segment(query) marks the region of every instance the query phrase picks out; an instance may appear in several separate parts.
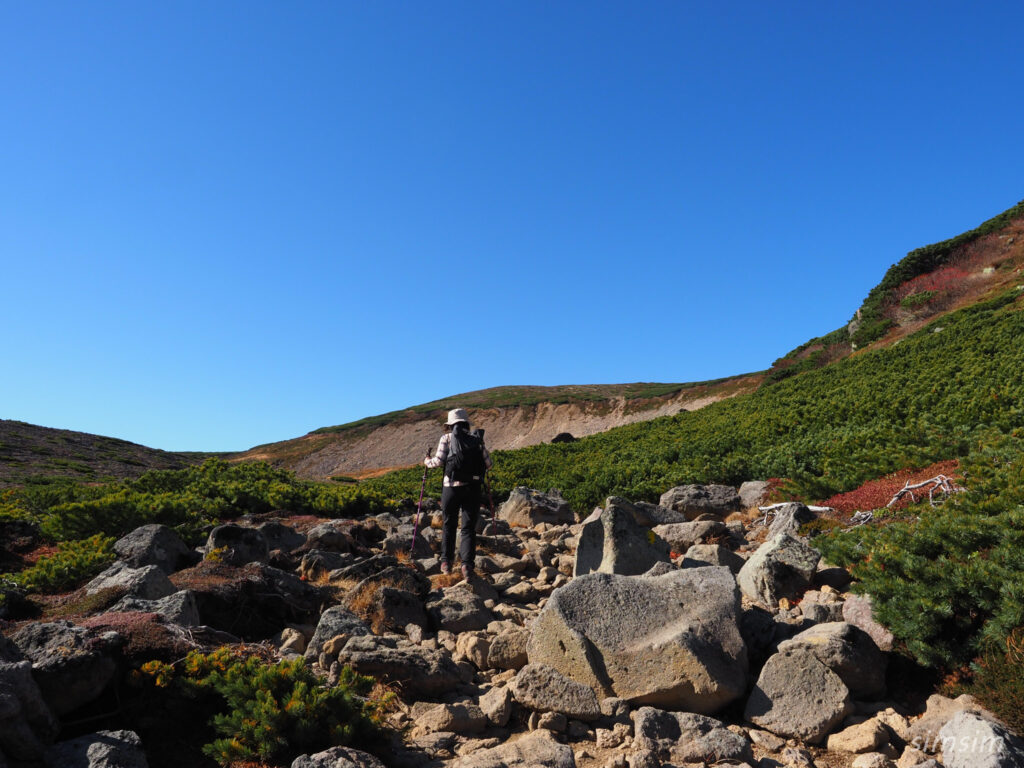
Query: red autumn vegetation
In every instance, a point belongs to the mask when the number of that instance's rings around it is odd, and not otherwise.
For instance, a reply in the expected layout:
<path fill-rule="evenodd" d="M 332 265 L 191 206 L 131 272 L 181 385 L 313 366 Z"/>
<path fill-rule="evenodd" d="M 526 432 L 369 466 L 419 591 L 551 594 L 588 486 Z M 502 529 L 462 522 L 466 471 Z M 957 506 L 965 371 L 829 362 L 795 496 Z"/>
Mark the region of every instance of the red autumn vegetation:
<path fill-rule="evenodd" d="M 884 508 L 898 491 L 903 488 L 908 481 L 912 484 L 924 481 L 941 474 L 951 477 L 956 475 L 959 465 L 958 460 L 947 460 L 919 469 L 907 469 L 870 481 L 851 491 L 833 496 L 820 502 L 821 505 L 832 507 L 840 514 L 851 515 L 857 511 L 865 511 Z M 909 497 L 905 497 L 892 507 L 898 509 L 904 508 L 911 503 Z M 927 490 L 922 494 L 917 494 L 918 500 L 927 499 Z"/>

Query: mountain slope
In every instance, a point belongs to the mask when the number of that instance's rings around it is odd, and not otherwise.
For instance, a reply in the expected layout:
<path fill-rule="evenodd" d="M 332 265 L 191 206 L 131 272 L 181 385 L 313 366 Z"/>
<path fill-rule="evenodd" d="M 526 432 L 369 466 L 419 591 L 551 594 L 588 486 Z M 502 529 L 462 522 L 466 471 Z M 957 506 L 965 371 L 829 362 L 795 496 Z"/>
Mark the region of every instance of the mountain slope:
<path fill-rule="evenodd" d="M 721 380 L 691 384 L 645 384 L 564 386 L 560 387 L 510 386 L 472 392 L 335 427 L 322 428 L 297 439 L 257 447 L 232 458 L 241 461 L 263 461 L 295 471 L 301 478 L 324 479 L 334 476 L 368 476 L 382 469 L 416 464 L 436 443 L 446 411 L 459 406 L 467 409 L 474 424 L 485 426 L 487 443 L 493 449 L 514 449 L 547 442 L 562 432 L 581 437 L 626 424 L 697 409 L 739 393 L 753 391 L 761 381 L 761 374 L 751 374 Z"/>
<path fill-rule="evenodd" d="M 876 317 L 886 326 L 877 340 L 855 349 L 858 327 L 844 328 L 802 346 L 775 367 L 759 390 L 712 404 L 702 410 L 615 429 L 566 445 L 543 445 L 496 454 L 493 482 L 499 493 L 521 483 L 537 488 L 560 487 L 580 513 L 612 494 L 651 501 L 672 485 L 695 482 L 735 482 L 772 476 L 790 478 L 802 495 L 819 499 L 890 472 L 966 455 L 989 431 L 1010 435 L 1024 427 L 1024 270 L 1024 206 L 1015 206 L 995 228 L 916 251 L 907 257 L 913 267 L 921 251 L 946 254 L 928 273 L 896 264 L 888 273 L 901 275 L 902 283 L 888 276 L 873 293 Z M 368 486 L 396 497 L 410 496 L 418 486 L 419 472 L 411 471 L 369 481 Z"/>
<path fill-rule="evenodd" d="M 180 469 L 199 462 L 209 454 L 167 452 L 112 438 L 67 430 L 53 429 L 10 420 L 0 420 L 0 486 L 36 481 L 46 478 L 63 478 L 89 482 L 117 478 L 137 477 L 148 469 Z"/>

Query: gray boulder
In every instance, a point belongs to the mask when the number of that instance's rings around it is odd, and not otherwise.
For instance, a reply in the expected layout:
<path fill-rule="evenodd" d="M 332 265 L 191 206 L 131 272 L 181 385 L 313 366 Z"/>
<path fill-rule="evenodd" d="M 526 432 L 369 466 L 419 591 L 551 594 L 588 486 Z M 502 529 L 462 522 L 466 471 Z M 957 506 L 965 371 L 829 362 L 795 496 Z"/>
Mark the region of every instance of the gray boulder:
<path fill-rule="evenodd" d="M 658 577 L 635 577 L 596 573 L 585 575 L 554 591 L 534 622 L 527 648 L 530 662 L 548 665 L 567 677 L 590 687 L 599 698 L 614 696 L 640 704 L 705 713 L 716 711 L 744 694 L 747 681 L 747 653 L 739 628 L 740 602 L 734 578 L 726 567 L 677 570 Z"/>
<path fill-rule="evenodd" d="M 569 746 L 560 744 L 550 732 L 542 728 L 531 732 L 514 741 L 510 741 L 493 748 L 480 750 L 459 758 L 449 764 L 451 768 L 575 768 L 576 764 L 573 751 Z"/>
<path fill-rule="evenodd" d="M 351 551 L 355 547 L 355 543 L 351 535 L 338 523 L 332 521 L 319 524 L 306 532 L 306 546 L 311 550 L 319 550 L 346 553 Z"/>
<path fill-rule="evenodd" d="M 114 543 L 114 550 L 118 558 L 134 568 L 152 565 L 169 574 L 181 568 L 190 566 L 195 560 L 195 554 L 171 528 L 158 524 L 150 524 L 137 528 Z"/>
<path fill-rule="evenodd" d="M 688 520 L 692 520 L 703 514 L 709 514 L 724 517 L 741 509 L 741 501 L 736 489 L 730 486 L 720 485 L 683 485 L 672 488 L 660 497 L 659 506 L 670 508 L 685 515 Z"/>
<path fill-rule="evenodd" d="M 566 524 L 571 525 L 577 521 L 567 501 L 556 491 L 545 493 L 524 487 L 516 487 L 498 511 L 498 517 L 514 527 L 532 527 L 541 523 L 556 525 Z"/>
<path fill-rule="evenodd" d="M 726 535 L 728 530 L 725 524 L 716 520 L 700 520 L 702 521 L 683 522 L 660 525 L 654 527 L 654 532 L 668 543 L 672 551 L 679 553 L 685 553 L 690 547 L 703 542 Z"/>
<path fill-rule="evenodd" d="M 807 650 L 778 652 L 768 659 L 748 700 L 744 715 L 745 719 L 782 737 L 795 737 L 812 744 L 820 743 L 853 710 L 849 690 L 839 677 Z"/>
<path fill-rule="evenodd" d="M 510 684 L 511 691 L 516 700 L 527 708 L 537 712 L 559 712 L 573 718 L 585 721 L 593 721 L 601 716 L 600 704 L 593 690 L 584 684 L 576 682 L 565 677 L 552 668 L 541 664 L 528 664 L 520 670 Z"/>
<path fill-rule="evenodd" d="M 292 762 L 291 768 L 385 768 L 385 764 L 372 755 L 352 748 L 338 746 L 310 755 L 301 755 Z"/>
<path fill-rule="evenodd" d="M 37 760 L 42 756 L 47 744 L 57 735 L 59 726 L 47 705 L 33 676 L 31 662 L 23 659 L 17 648 L 0 638 L 0 644 L 4 645 L 3 652 L 0 656 L 0 755 L 5 753 L 13 759 L 29 761 Z"/>
<path fill-rule="evenodd" d="M 113 654 L 121 639 L 116 633 L 95 634 L 68 621 L 29 623 L 12 634 L 11 639 L 32 664 L 32 673 L 50 710 L 58 716 L 66 714 L 97 698 L 114 678 L 116 667 Z"/>
<path fill-rule="evenodd" d="M 780 597 L 795 599 L 811 585 L 821 554 L 789 534 L 779 534 L 761 545 L 746 562 L 737 576 L 737 582 L 744 595 L 767 608 L 776 608 Z"/>
<path fill-rule="evenodd" d="M 962 711 L 954 715 L 939 732 L 943 763 L 946 768 L 1024 768 L 1024 741 L 1013 735 L 999 724 L 973 713 Z"/>
<path fill-rule="evenodd" d="M 634 724 L 634 749 L 653 751 L 659 759 L 676 763 L 717 763 L 723 761 L 753 761 L 752 746 L 746 738 L 728 729 L 721 721 L 700 714 L 668 712 L 649 707 L 643 707 L 630 714 Z"/>
<path fill-rule="evenodd" d="M 256 526 L 256 530 L 262 535 L 266 542 L 269 550 L 279 550 L 285 552 L 291 552 L 304 546 L 307 540 L 306 535 L 299 532 L 290 526 L 277 521 L 269 521 Z"/>
<path fill-rule="evenodd" d="M 148 768 L 148 763 L 139 737 L 135 732 L 127 730 L 101 731 L 58 743 L 49 749 L 45 756 L 45 764 L 47 768 Z"/>
<path fill-rule="evenodd" d="M 687 518 L 684 514 L 669 508 L 641 501 L 633 503 L 634 516 L 638 524 L 647 527 L 686 522 Z"/>
<path fill-rule="evenodd" d="M 783 533 L 796 537 L 801 526 L 816 519 L 816 515 L 804 504 L 797 502 L 790 502 L 777 509 L 768 530 L 768 537 L 770 538 Z"/>
<path fill-rule="evenodd" d="M 430 732 L 443 732 L 463 734 L 478 733 L 486 728 L 488 720 L 481 707 L 472 703 L 457 702 L 441 704 L 433 706 L 421 713 L 417 713 L 418 707 L 413 710 L 413 717 L 418 729 Z"/>
<path fill-rule="evenodd" d="M 499 727 L 503 727 L 508 723 L 511 716 L 513 699 L 509 687 L 492 688 L 479 698 L 479 707 L 490 723 Z"/>
<path fill-rule="evenodd" d="M 154 564 L 135 568 L 122 561 L 118 561 L 102 572 L 88 583 L 85 588 L 86 594 L 91 595 L 106 589 L 117 589 L 129 596 L 147 600 L 156 600 L 172 594 L 177 590 L 162 569 Z"/>
<path fill-rule="evenodd" d="M 415 558 L 425 558 L 433 555 L 433 549 L 424 537 L 424 531 L 417 531 L 414 544 L 412 525 L 403 525 L 396 529 L 385 538 L 382 544 L 382 548 L 386 554 L 395 555 L 402 553 L 410 553 Z"/>
<path fill-rule="evenodd" d="M 608 497 L 604 510 L 597 510 L 585 521 L 579 540 L 574 567 L 574 575 L 578 576 L 595 571 L 628 575 L 639 575 L 645 573 L 657 562 L 670 562 L 669 546 L 648 528 L 641 526 L 636 522 L 633 505 L 624 499 L 616 497 Z"/>
<path fill-rule="evenodd" d="M 201 624 L 197 604 L 193 593 L 189 590 L 182 590 L 157 600 L 149 600 L 128 596 L 124 597 L 108 610 L 112 612 L 134 612 L 155 613 L 162 617 L 166 622 L 184 627 L 196 626 Z"/>
<path fill-rule="evenodd" d="M 519 670 L 528 663 L 527 645 L 529 640 L 530 634 L 528 630 L 519 627 L 504 630 L 491 641 L 488 653 L 487 660 L 489 666 L 496 669 L 508 669 Z"/>
<path fill-rule="evenodd" d="M 490 622 L 494 620 L 494 616 L 486 606 L 484 599 L 467 586 L 461 584 L 453 588 L 447 590 L 441 595 L 427 602 L 427 611 L 431 623 L 436 630 L 445 630 L 455 633 L 485 629 Z"/>
<path fill-rule="evenodd" d="M 742 509 L 749 509 L 761 505 L 764 501 L 770 487 L 769 481 L 757 480 L 743 482 L 738 489 Z"/>
<path fill-rule="evenodd" d="M 860 628 L 869 634 L 882 651 L 892 651 L 895 639 L 891 632 L 875 620 L 872 602 L 870 595 L 852 595 L 844 601 L 842 611 L 843 620 Z"/>
<path fill-rule="evenodd" d="M 354 553 L 343 553 L 320 550 L 313 550 L 304 553 L 299 566 L 299 573 L 305 580 L 317 580 L 334 571 L 354 565 L 357 557 Z"/>
<path fill-rule="evenodd" d="M 215 554 L 216 559 L 227 564 L 239 566 L 254 562 L 266 563 L 269 556 L 269 549 L 267 541 L 262 532 L 254 528 L 233 524 L 224 524 L 215 527 L 210 533 L 204 551 L 208 557 Z"/>
<path fill-rule="evenodd" d="M 703 544 L 696 544 L 685 551 L 685 555 L 681 564 L 681 568 L 691 568 L 711 566 L 725 566 L 734 574 L 738 574 L 745 562 L 744 558 L 721 545 Z"/>
<path fill-rule="evenodd" d="M 339 635 L 358 636 L 370 634 L 370 630 L 362 620 L 354 614 L 340 606 L 334 606 L 324 611 L 310 640 L 304 653 L 305 658 L 310 661 L 314 661 L 318 659 L 324 644 L 329 640 Z"/>
<path fill-rule="evenodd" d="M 408 644 L 400 647 L 393 639 L 371 635 L 363 635 L 350 638 L 338 656 L 338 662 L 343 665 L 348 664 L 358 673 L 371 676 L 400 686 L 404 697 L 411 699 L 436 697 L 448 693 L 462 681 L 462 674 L 447 651 L 430 649 Z"/>
<path fill-rule="evenodd" d="M 803 649 L 811 653 L 840 677 L 855 699 L 870 701 L 880 700 L 885 696 L 887 659 L 867 633 L 855 626 L 845 622 L 831 622 L 816 625 L 779 644 L 778 651 Z"/>

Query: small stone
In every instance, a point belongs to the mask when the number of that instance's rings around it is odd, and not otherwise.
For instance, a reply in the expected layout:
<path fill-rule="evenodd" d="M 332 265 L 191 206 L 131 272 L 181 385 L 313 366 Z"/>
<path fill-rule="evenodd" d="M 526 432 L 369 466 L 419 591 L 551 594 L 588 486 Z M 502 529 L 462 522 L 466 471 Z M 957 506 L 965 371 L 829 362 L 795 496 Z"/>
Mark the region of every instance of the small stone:
<path fill-rule="evenodd" d="M 540 714 L 537 724 L 538 728 L 556 732 L 562 732 L 566 730 L 568 724 L 568 720 L 564 714 L 556 712 L 546 712 Z"/>
<path fill-rule="evenodd" d="M 841 731 L 829 735 L 827 741 L 827 748 L 831 751 L 838 751 L 850 753 L 864 753 L 877 751 L 884 745 L 888 743 L 888 733 L 883 725 L 875 717 L 861 723 L 853 725 Z"/>
<path fill-rule="evenodd" d="M 855 758 L 851 764 L 851 768 L 895 768 L 895 764 L 885 755 L 877 752 L 863 754 Z"/>

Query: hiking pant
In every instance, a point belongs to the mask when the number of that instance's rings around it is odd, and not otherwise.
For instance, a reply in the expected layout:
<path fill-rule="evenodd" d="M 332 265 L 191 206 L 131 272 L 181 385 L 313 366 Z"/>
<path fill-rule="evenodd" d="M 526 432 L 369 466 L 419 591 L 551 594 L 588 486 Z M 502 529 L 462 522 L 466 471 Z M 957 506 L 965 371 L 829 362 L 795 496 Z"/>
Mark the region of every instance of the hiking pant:
<path fill-rule="evenodd" d="M 441 506 L 443 517 L 442 544 L 442 561 L 451 564 L 454 560 L 457 521 L 459 524 L 459 554 L 462 564 L 472 569 L 474 565 L 476 545 L 476 530 L 480 509 L 481 487 L 479 483 L 464 485 L 443 487 Z"/>

